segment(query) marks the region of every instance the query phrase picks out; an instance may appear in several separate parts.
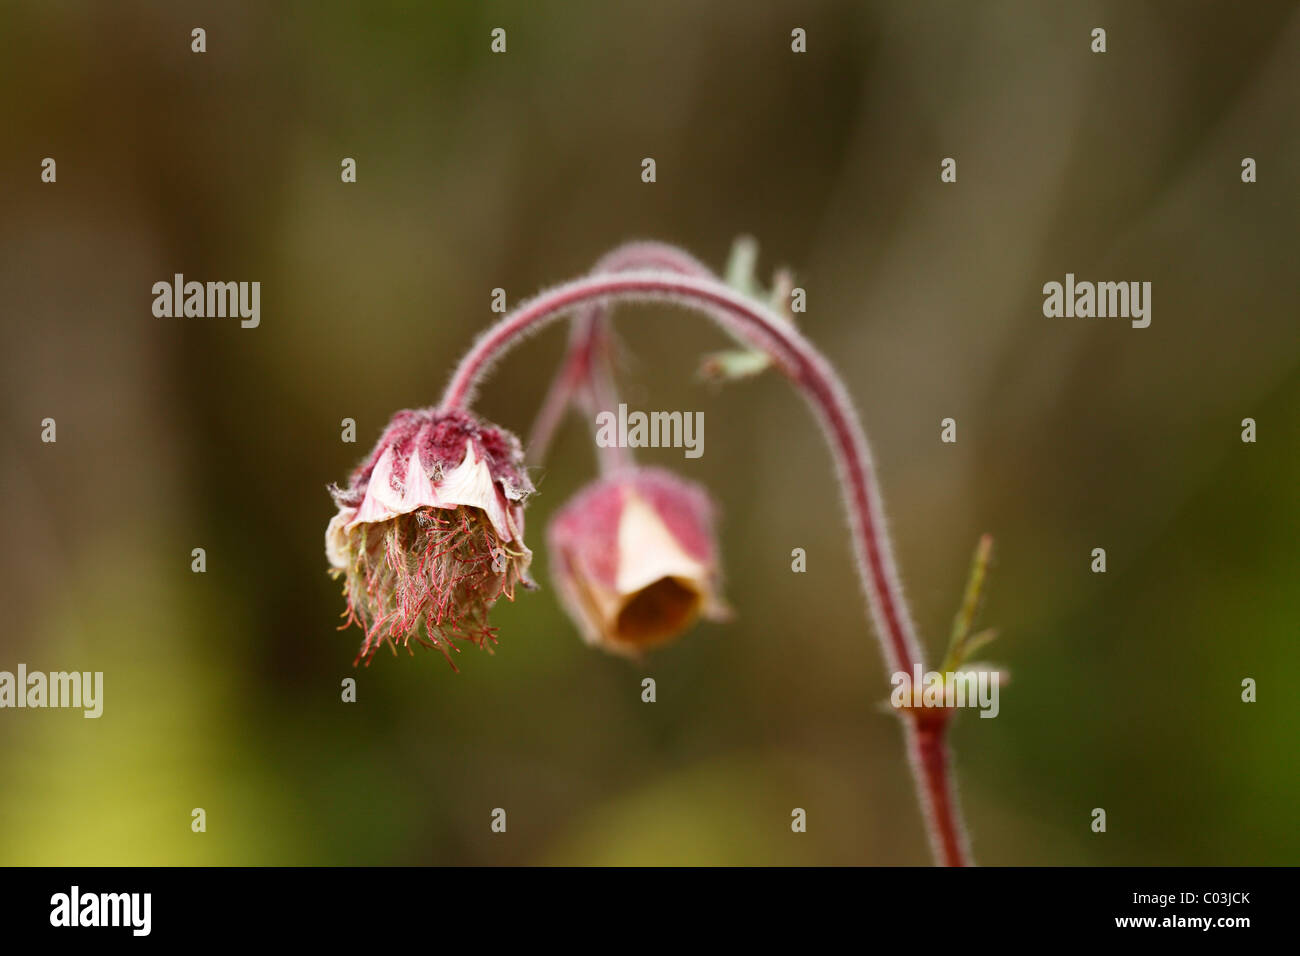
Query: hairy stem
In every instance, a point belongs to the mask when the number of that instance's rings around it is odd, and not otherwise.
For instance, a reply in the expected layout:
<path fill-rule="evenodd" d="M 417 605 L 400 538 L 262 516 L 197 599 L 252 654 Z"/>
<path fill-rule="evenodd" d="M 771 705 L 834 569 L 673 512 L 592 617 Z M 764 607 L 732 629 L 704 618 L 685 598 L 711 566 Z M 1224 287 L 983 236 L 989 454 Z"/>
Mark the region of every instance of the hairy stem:
<path fill-rule="evenodd" d="M 537 465 L 543 461 L 560 422 L 573 400 L 577 399 L 587 414 L 592 415 L 601 410 L 616 409 L 618 400 L 613 380 L 613 343 L 609 328 L 607 305 L 602 302 L 594 302 L 580 308 L 572 323 L 567 353 L 535 419 L 527 444 L 529 459 Z M 688 254 L 668 244 L 651 241 L 633 241 L 621 245 L 605 255 L 593 267 L 592 274 L 636 270 L 662 270 L 689 275 L 712 276 L 711 270 Z M 602 449 L 600 460 L 602 471 L 630 465 L 631 454 L 624 449 L 622 461 Z"/>
<path fill-rule="evenodd" d="M 494 361 L 523 337 L 580 306 L 635 301 L 668 301 L 703 311 L 730 334 L 769 354 L 776 365 L 805 396 L 826 433 L 843 489 L 859 575 L 887 668 L 892 672 L 925 669 L 915 629 L 899 582 L 869 447 L 843 385 L 825 358 L 796 330 L 758 302 L 746 298 L 712 278 L 656 271 L 593 274 L 539 294 L 486 331 L 461 361 L 442 398 L 443 409 L 462 408 Z M 948 710 L 911 708 L 902 711 L 910 764 L 935 859 L 945 865 L 966 865 L 969 857 L 951 779 L 944 734 L 949 715 Z"/>

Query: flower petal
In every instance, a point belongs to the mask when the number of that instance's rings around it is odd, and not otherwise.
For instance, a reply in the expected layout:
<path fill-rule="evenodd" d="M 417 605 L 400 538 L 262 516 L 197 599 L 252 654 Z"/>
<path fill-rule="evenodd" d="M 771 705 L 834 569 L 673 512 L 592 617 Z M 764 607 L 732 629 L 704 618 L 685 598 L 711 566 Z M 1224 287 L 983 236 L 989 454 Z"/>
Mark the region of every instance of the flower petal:
<path fill-rule="evenodd" d="M 391 447 L 385 449 L 373 471 L 362 503 L 346 525 L 346 531 L 362 523 L 377 523 L 427 507 L 453 509 L 459 506 L 477 507 L 485 512 L 498 535 L 507 542 L 521 539 L 516 523 L 508 516 L 503 494 L 496 484 L 486 460 L 477 453 L 472 440 L 465 440 L 465 455 L 460 464 L 435 483 L 431 480 L 421 462 L 418 447 L 407 459 L 401 494 L 394 489 L 392 478 L 398 467 Z"/>
<path fill-rule="evenodd" d="M 617 587 L 619 593 L 626 596 L 649 586 L 663 578 L 670 577 L 702 582 L 708 579 L 708 569 L 685 551 L 668 529 L 655 510 L 638 495 L 628 491 L 619 521 Z"/>

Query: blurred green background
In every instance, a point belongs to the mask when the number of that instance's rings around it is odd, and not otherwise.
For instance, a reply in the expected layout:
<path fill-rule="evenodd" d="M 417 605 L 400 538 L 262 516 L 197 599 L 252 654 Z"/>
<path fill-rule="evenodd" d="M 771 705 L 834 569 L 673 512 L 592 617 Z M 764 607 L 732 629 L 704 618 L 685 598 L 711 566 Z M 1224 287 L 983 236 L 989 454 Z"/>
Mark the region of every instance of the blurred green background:
<path fill-rule="evenodd" d="M 763 275 L 788 264 L 809 294 L 803 328 L 841 367 L 874 446 L 905 582 L 932 662 L 943 646 L 978 534 L 994 534 L 998 558 L 981 621 L 1002 633 L 986 655 L 1011 671 L 998 720 L 958 719 L 952 741 L 976 859 L 987 864 L 1291 864 L 1299 861 L 1297 738 L 1300 341 L 1297 301 L 1300 16 L 1294 3 L 550 3 L 9 2 L 0 7 L 0 296 L 4 337 L 3 500 L 7 501 L 0 670 L 104 670 L 105 713 L 0 711 L 0 864 L 925 863 L 929 858 L 879 653 L 865 619 L 826 449 L 804 406 L 776 375 L 717 391 L 691 381 L 698 357 L 726 341 L 697 317 L 667 308 L 620 312 L 625 398 L 635 407 L 705 411 L 705 455 L 642 454 L 710 487 L 718 500 L 732 624 L 703 626 L 639 666 L 584 647 L 549 588 L 542 534 L 549 515 L 593 473 L 586 426 L 570 418 L 538 480 L 528 524 L 542 590 L 497 608 L 498 652 L 461 654 L 459 677 L 434 653 L 351 668 L 360 633 L 335 631 L 342 602 L 322 555 L 329 482 L 343 478 L 396 409 L 432 403 L 503 286 L 513 302 L 574 274 L 629 237 L 677 242 L 719 270 L 735 235 L 760 239 Z M 1082 279 L 1152 281 L 1152 324 L 1043 317 L 1041 285 L 1070 271 Z M 510 355 L 481 394 L 480 413 L 525 433 L 565 340 L 555 328 Z M 151 285 L 179 271 L 191 279 L 262 282 L 262 323 L 153 317 Z M 1089 573 L 1091 548 L 1107 548 L 1109 572 Z M 940 419 L 958 420 L 957 445 L 939 442 Z M 492 808 L 508 809 L 508 834 L 489 832 Z M 190 573 L 191 548 L 207 548 L 208 573 Z M 1108 53 L 1088 51 L 1094 26 L 1108 29 Z M 808 833 L 790 833 L 791 808 L 808 810 Z M 1091 808 L 1107 808 L 1108 833 L 1089 831 Z M 1240 182 L 1242 157 L 1257 159 L 1259 183 Z M 341 158 L 357 159 L 358 183 L 340 183 Z M 357 419 L 358 444 L 340 442 L 341 418 Z M 57 159 L 58 184 L 39 182 L 44 156 Z M 945 156 L 958 159 L 958 183 L 938 181 Z M 642 677 L 657 678 L 658 703 L 640 702 Z M 1258 444 L 1239 441 L 1245 416 L 1258 420 Z M 207 29 L 207 54 L 189 52 L 194 26 Z M 507 29 L 508 53 L 488 51 L 495 26 Z M 807 574 L 790 572 L 793 547 L 808 550 Z M 1258 681 L 1258 703 L 1239 701 L 1243 677 Z M 359 702 L 340 702 L 346 676 L 358 677 Z M 39 441 L 44 417 L 58 420 L 57 444 Z M 792 28 L 807 30 L 808 53 L 790 52 Z M 207 810 L 207 833 L 190 832 L 191 808 Z M 658 182 L 640 182 L 644 156 L 657 159 Z"/>

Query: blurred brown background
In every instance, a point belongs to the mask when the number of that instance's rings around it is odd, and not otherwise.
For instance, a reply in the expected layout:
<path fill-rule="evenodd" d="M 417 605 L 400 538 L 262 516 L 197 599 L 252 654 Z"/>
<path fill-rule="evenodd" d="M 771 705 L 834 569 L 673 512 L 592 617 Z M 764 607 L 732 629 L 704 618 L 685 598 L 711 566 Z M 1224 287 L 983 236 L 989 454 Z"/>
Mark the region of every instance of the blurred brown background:
<path fill-rule="evenodd" d="M 738 233 L 760 239 L 763 274 L 788 264 L 809 293 L 803 328 L 842 368 L 874 446 L 905 582 L 932 661 L 942 649 L 978 534 L 994 533 L 999 554 L 982 620 L 1002 633 L 987 655 L 1012 672 L 996 721 L 963 715 L 954 729 L 959 780 L 977 860 L 990 864 L 1297 863 L 1297 486 L 1300 19 L 1295 3 L 421 3 L 14 2 L 0 6 L 0 290 L 5 398 L 0 492 L 7 503 L 0 669 L 104 670 L 105 713 L 0 711 L 0 863 L 927 863 L 928 854 L 896 725 L 879 708 L 889 684 L 863 612 L 824 443 L 802 404 L 776 375 L 714 391 L 691 381 L 698 356 L 724 341 L 698 317 L 667 309 L 628 309 L 617 325 L 632 354 L 622 385 L 634 407 L 705 411 L 705 455 L 643 454 L 709 486 L 719 500 L 733 624 L 705 626 L 639 666 L 586 649 L 554 601 L 541 542 L 547 517 L 592 474 L 592 447 L 581 422 L 567 422 L 528 517 L 542 590 L 497 608 L 497 654 L 462 653 L 459 677 L 432 653 L 351 670 L 359 632 L 335 632 L 341 599 L 322 556 L 329 482 L 343 477 L 396 409 L 435 402 L 453 363 L 487 321 L 492 287 L 519 301 L 631 237 L 675 241 L 720 270 Z M 1083 279 L 1152 281 L 1152 323 L 1043 317 L 1041 286 L 1069 272 Z M 524 433 L 564 342 L 555 329 L 510 355 L 481 395 L 480 412 Z M 152 283 L 186 278 L 262 282 L 262 324 L 152 316 Z M 508 809 L 508 835 L 489 833 L 491 808 Z M 939 443 L 939 419 L 958 420 L 957 445 Z M 1109 573 L 1089 573 L 1091 548 L 1107 548 Z M 340 703 L 340 680 L 356 675 L 359 703 Z M 341 418 L 357 419 L 358 445 L 339 442 Z M 1107 808 L 1108 833 L 1089 832 L 1091 808 Z M 809 811 L 807 835 L 789 832 L 794 806 Z M 341 158 L 357 158 L 358 183 L 340 183 Z M 207 548 L 208 573 L 190 573 L 191 548 Z M 791 548 L 807 548 L 808 573 L 790 573 Z M 1240 703 L 1242 678 L 1258 680 L 1259 703 Z M 1258 160 L 1259 183 L 1239 181 L 1244 156 Z M 190 833 L 190 808 L 206 808 L 207 833 Z M 945 156 L 958 159 L 957 184 L 938 181 Z M 1095 26 L 1108 30 L 1108 53 L 1088 51 Z M 39 182 L 43 157 L 57 159 L 57 184 Z M 1258 420 L 1258 444 L 1239 441 L 1245 416 Z M 645 675 L 658 680 L 658 703 L 639 701 Z M 488 51 L 495 26 L 507 29 L 508 53 Z M 58 420 L 58 443 L 40 443 L 44 417 Z M 193 27 L 206 28 L 208 53 L 189 51 Z M 657 159 L 658 183 L 640 182 L 644 156 Z M 808 53 L 790 52 L 792 28 L 807 30 Z"/>

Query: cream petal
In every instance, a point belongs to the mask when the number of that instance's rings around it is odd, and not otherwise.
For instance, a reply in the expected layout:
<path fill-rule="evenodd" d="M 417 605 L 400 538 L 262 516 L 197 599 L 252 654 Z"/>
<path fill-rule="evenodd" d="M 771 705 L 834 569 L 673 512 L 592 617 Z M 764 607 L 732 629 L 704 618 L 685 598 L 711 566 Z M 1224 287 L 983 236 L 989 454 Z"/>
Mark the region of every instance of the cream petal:
<path fill-rule="evenodd" d="M 442 503 L 420 460 L 418 449 L 411 454 L 407 464 L 404 486 L 404 494 L 401 500 L 401 513 L 407 513 L 422 507 L 443 507 Z"/>
<path fill-rule="evenodd" d="M 326 555 L 331 567 L 343 569 L 349 565 L 349 554 L 347 544 L 346 530 L 355 516 L 357 508 L 342 508 L 330 521 L 325 535 Z"/>
<path fill-rule="evenodd" d="M 460 465 L 443 476 L 437 487 L 437 493 L 443 507 L 460 506 L 471 506 L 479 508 L 486 513 L 499 537 L 507 542 L 515 539 L 503 503 L 486 461 L 477 456 L 472 441 L 467 441 L 465 457 Z"/>
<path fill-rule="evenodd" d="M 394 469 L 394 454 L 391 446 L 385 449 L 372 472 L 364 498 L 351 524 L 384 521 L 400 512 L 401 498 L 392 488 L 392 477 Z"/>
<path fill-rule="evenodd" d="M 621 514 L 618 531 L 618 560 L 616 586 L 619 595 L 631 595 L 666 577 L 678 578 L 708 599 L 711 591 L 709 569 L 683 549 L 652 507 L 636 494 L 628 492 Z"/>
<path fill-rule="evenodd" d="M 618 614 L 627 599 L 609 590 L 588 578 L 575 578 L 565 571 L 559 575 L 557 582 L 561 595 L 585 642 L 590 645 L 615 649 Z"/>

